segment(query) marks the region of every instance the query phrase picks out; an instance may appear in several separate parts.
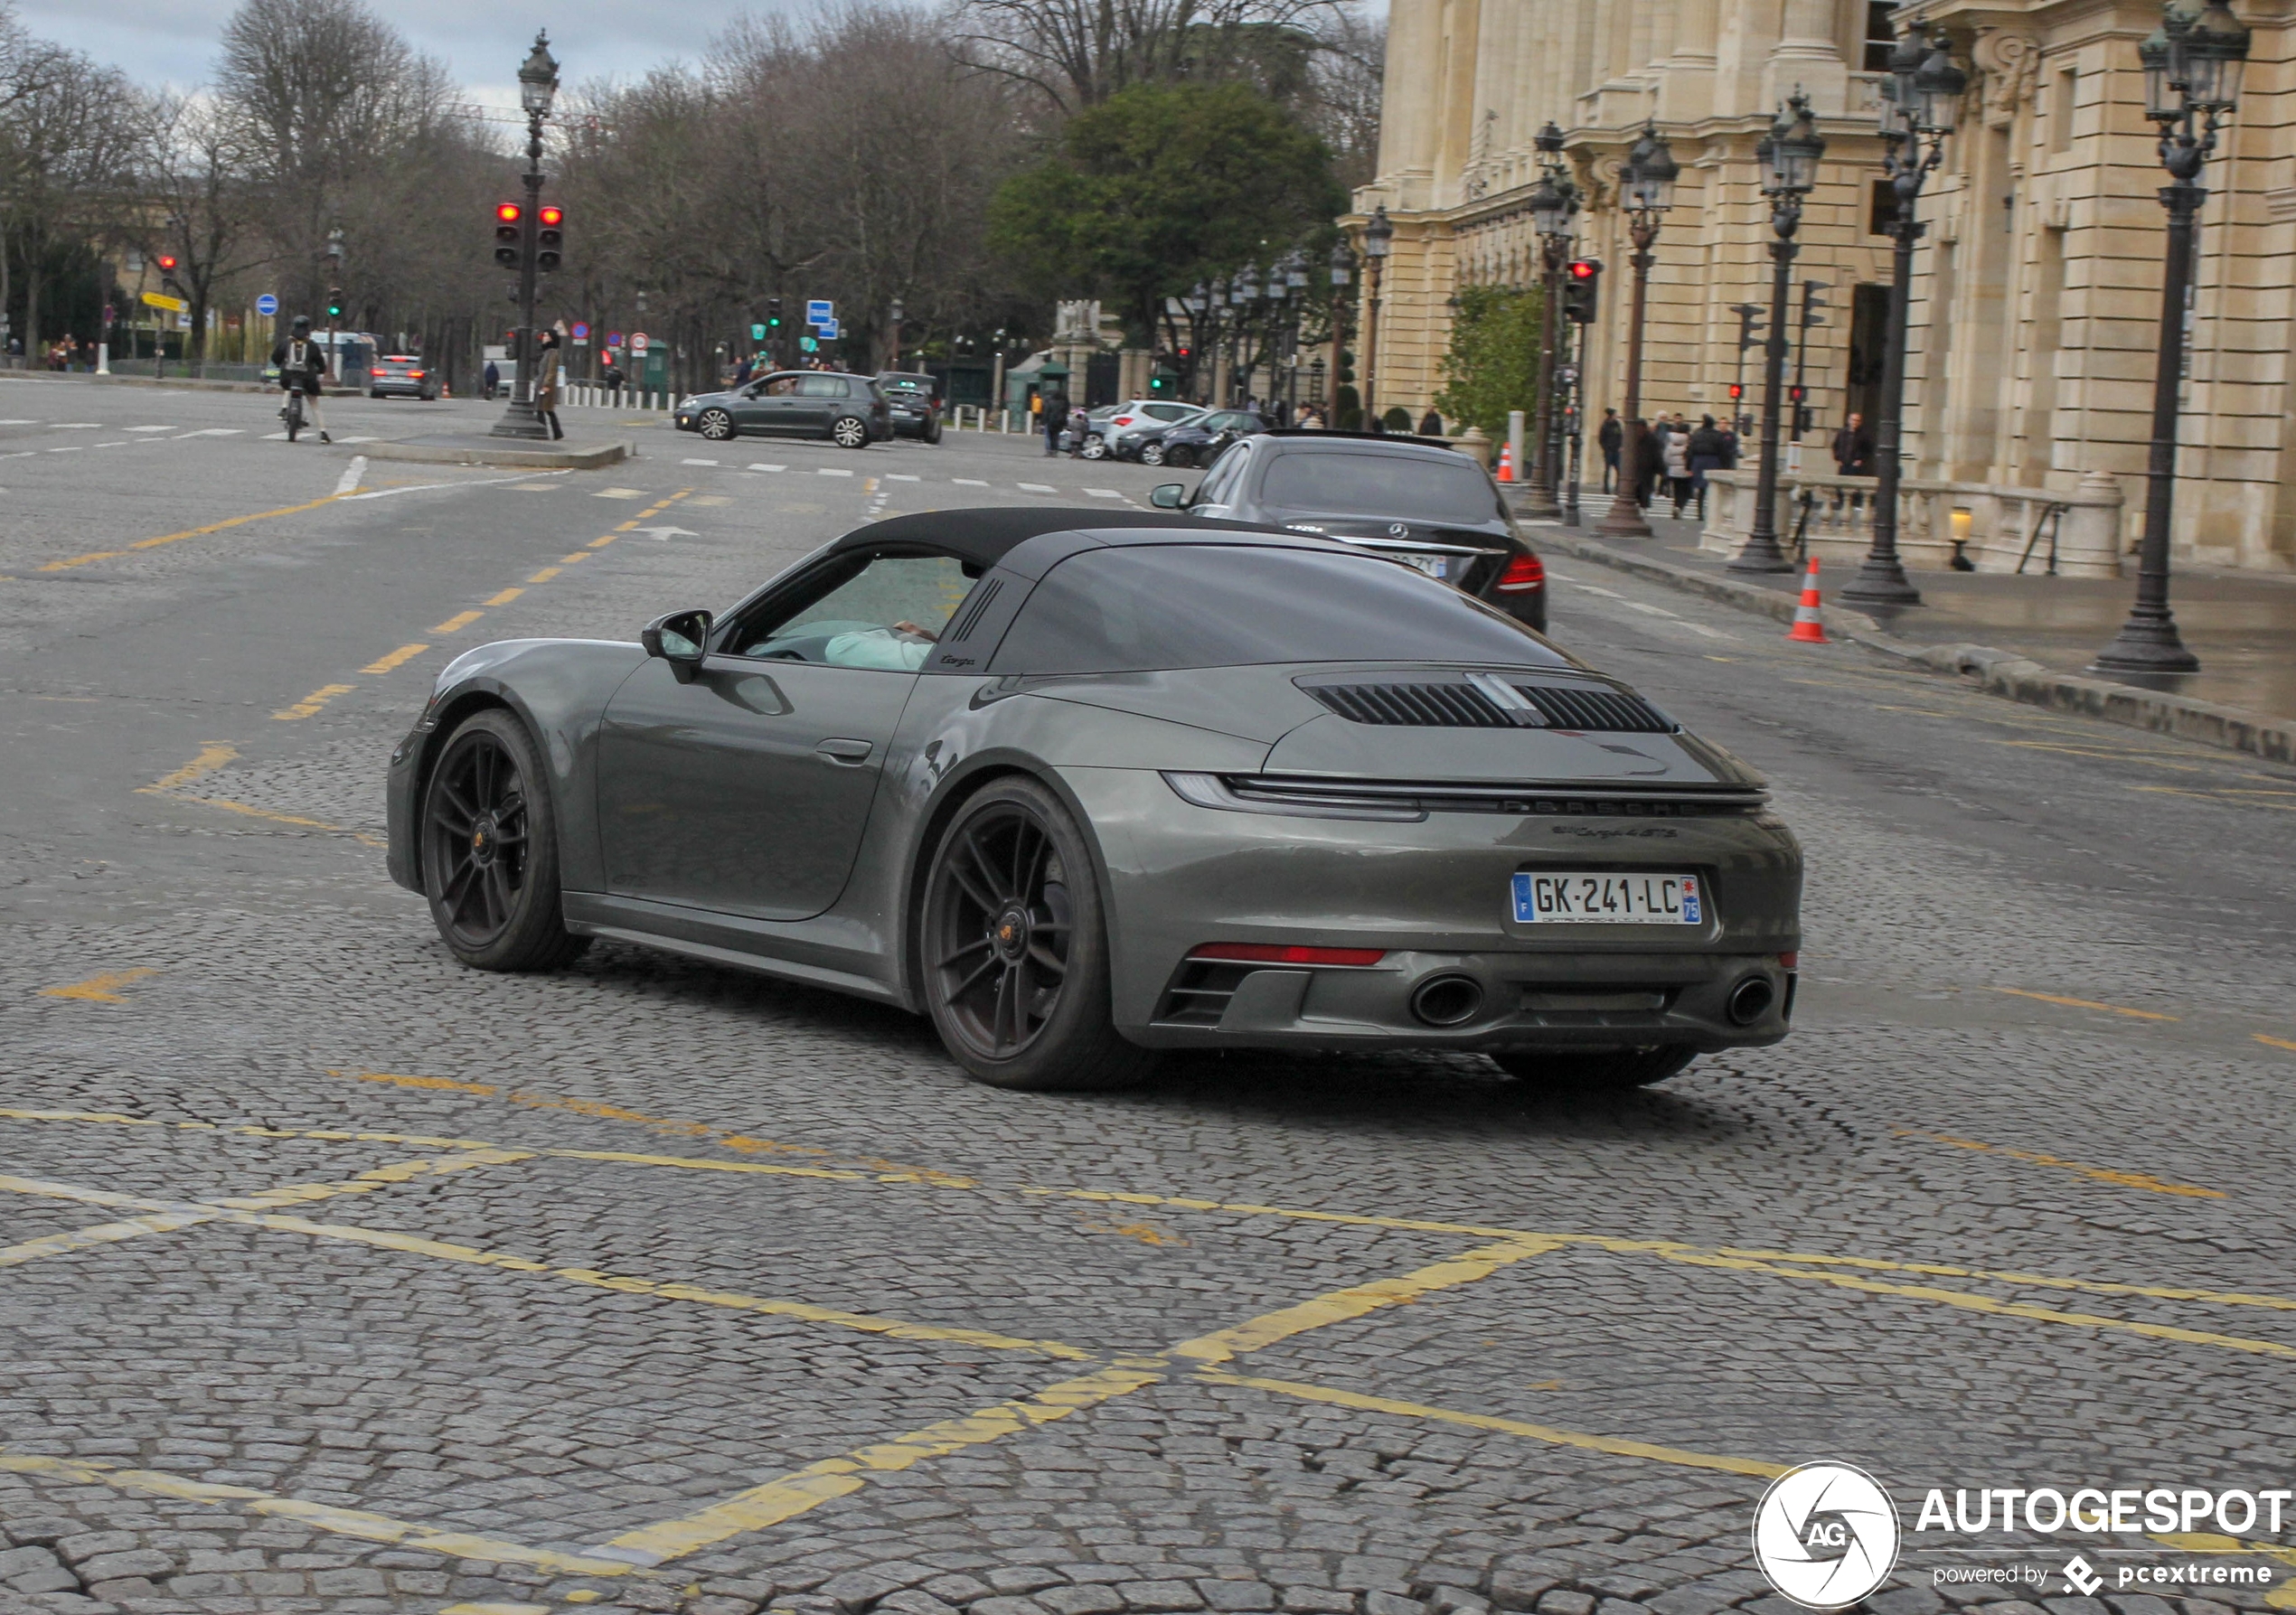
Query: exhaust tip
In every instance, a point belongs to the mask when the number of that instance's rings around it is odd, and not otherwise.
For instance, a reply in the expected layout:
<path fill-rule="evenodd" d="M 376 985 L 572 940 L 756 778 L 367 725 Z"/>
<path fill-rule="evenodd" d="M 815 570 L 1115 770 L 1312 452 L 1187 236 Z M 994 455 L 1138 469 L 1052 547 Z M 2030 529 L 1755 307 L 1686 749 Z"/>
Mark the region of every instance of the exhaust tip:
<path fill-rule="evenodd" d="M 1453 1027 L 1473 1019 L 1482 1009 L 1484 994 L 1480 983 L 1463 975 L 1437 976 L 1421 984 L 1412 994 L 1408 1004 L 1414 1016 L 1425 1024 L 1435 1027 Z"/>
<path fill-rule="evenodd" d="M 1755 975 L 1745 979 L 1730 992 L 1726 1007 L 1728 1017 L 1736 1025 L 1749 1026 L 1762 1019 L 1775 1000 L 1776 993 L 1774 987 L 1766 976 Z"/>

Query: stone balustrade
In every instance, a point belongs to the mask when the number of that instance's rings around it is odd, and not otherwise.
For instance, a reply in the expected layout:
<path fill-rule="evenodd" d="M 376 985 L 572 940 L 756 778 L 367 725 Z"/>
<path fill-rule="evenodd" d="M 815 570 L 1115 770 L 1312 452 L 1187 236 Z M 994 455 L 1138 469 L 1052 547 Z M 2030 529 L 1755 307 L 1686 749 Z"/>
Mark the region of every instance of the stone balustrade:
<path fill-rule="evenodd" d="M 2055 527 L 2056 572 L 2065 577 L 2112 578 L 2122 575 L 2123 496 L 2116 480 L 2093 473 L 2073 491 L 1906 478 L 1900 484 L 1898 550 L 1907 568 L 1943 569 L 1952 563 L 1955 540 L 1979 572 L 2047 572 Z M 1813 496 L 1806 531 L 1807 551 L 1829 564 L 1857 564 L 1870 548 L 1876 478 L 1781 471 L 1776 521 L 1781 546 L 1792 549 L 1804 488 Z M 1749 463 L 1736 470 L 1708 473 L 1708 522 L 1700 536 L 1702 550 L 1735 555 L 1746 541 L 1755 503 L 1756 472 Z M 2063 506 L 2061 517 L 2049 521 L 2050 506 Z"/>

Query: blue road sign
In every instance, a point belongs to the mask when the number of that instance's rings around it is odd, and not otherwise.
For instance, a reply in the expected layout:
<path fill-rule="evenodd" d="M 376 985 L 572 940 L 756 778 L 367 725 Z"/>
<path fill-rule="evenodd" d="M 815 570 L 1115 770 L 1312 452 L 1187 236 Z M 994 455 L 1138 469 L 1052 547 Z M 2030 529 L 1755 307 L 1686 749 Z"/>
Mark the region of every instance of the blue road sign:
<path fill-rule="evenodd" d="M 827 299 L 814 299 L 808 301 L 806 306 L 806 324 L 817 326 L 834 324 L 833 301 Z"/>
<path fill-rule="evenodd" d="M 823 340 L 833 341 L 840 339 L 840 328 L 835 319 L 825 319 L 818 324 L 817 328 L 819 334 Z"/>
<path fill-rule="evenodd" d="M 256 313 L 268 318 L 276 315 L 279 306 L 278 299 L 272 294 L 268 293 L 260 295 L 256 300 L 255 305 Z"/>

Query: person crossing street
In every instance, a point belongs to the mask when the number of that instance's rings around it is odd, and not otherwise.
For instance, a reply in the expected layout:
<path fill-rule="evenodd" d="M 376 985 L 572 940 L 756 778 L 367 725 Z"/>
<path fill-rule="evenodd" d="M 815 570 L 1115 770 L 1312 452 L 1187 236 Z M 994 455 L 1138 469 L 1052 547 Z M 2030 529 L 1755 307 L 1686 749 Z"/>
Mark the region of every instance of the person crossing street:
<path fill-rule="evenodd" d="M 300 315 L 293 322 L 290 335 L 275 345 L 270 361 L 278 372 L 282 393 L 301 393 L 309 424 L 317 428 L 322 444 L 333 442 L 323 419 L 321 398 L 328 370 L 325 350 L 312 339 L 310 318 Z"/>

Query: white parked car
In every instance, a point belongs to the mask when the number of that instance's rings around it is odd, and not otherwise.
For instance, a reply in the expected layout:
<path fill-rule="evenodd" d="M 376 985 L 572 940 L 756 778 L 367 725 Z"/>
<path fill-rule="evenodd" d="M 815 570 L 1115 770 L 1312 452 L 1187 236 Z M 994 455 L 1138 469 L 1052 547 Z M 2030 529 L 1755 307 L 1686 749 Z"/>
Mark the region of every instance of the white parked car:
<path fill-rule="evenodd" d="M 1121 449 L 1125 440 L 1136 434 L 1187 423 L 1209 412 L 1205 407 L 1168 399 L 1136 399 L 1118 404 L 1104 420 L 1096 410 L 1094 432 L 1083 446 L 1084 458 L 1125 457 Z"/>

